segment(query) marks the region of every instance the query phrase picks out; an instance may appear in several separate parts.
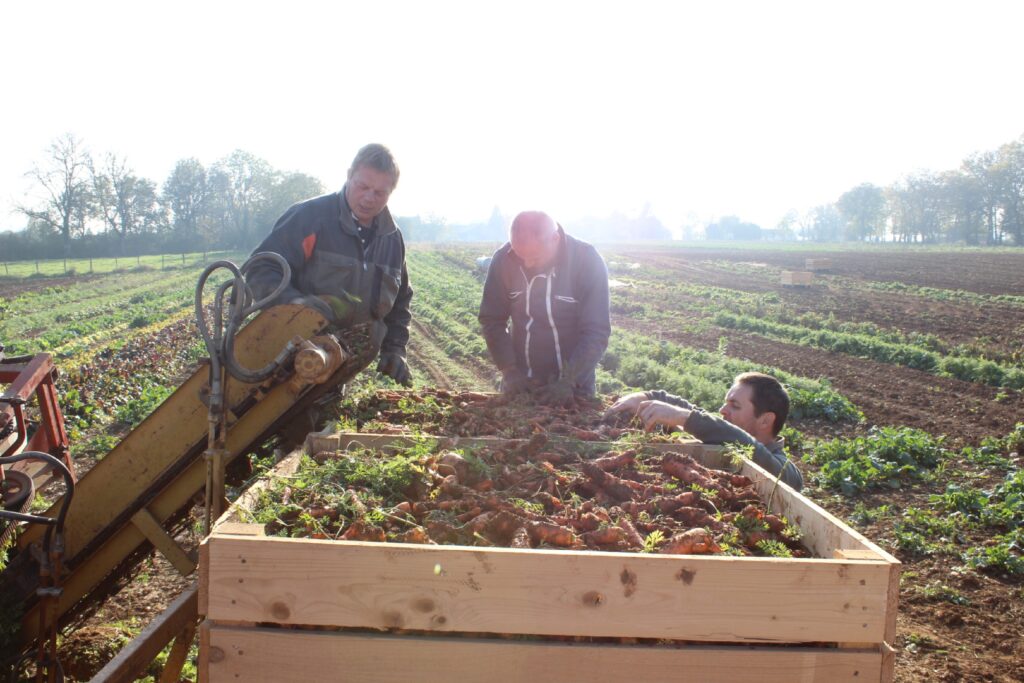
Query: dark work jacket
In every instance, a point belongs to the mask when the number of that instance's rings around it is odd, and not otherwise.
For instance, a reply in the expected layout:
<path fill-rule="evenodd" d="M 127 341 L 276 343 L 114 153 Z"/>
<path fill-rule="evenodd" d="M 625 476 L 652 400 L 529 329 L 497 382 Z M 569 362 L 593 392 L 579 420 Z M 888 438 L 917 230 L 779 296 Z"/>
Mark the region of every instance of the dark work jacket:
<path fill-rule="evenodd" d="M 543 272 L 528 273 L 508 242 L 495 252 L 490 263 L 480 306 L 479 319 L 489 351 L 497 367 L 503 371 L 518 367 L 529 378 L 544 383 L 569 375 L 580 392 L 593 393 L 595 388 L 595 369 L 607 347 L 610 331 L 608 276 L 604 261 L 593 246 L 567 235 L 559 228 L 563 240 L 553 265 Z"/>
<path fill-rule="evenodd" d="M 659 390 L 646 392 L 650 399 L 666 402 L 691 411 L 690 415 L 683 427 L 685 431 L 704 443 L 711 444 L 737 443 L 754 446 L 753 461 L 772 474 L 778 476 L 782 472 L 780 480 L 799 491 L 803 486 L 802 475 L 787 458 L 783 450 L 783 442 L 780 438 L 767 445 L 756 440 L 752 435 L 721 417 L 707 412 L 679 397 Z"/>
<path fill-rule="evenodd" d="M 316 295 L 328 300 L 336 316 L 334 324 L 340 328 L 375 320 L 382 321 L 387 327 L 381 348 L 384 352 L 405 353 L 411 316 L 409 306 L 412 295 L 405 262 L 405 247 L 402 235 L 386 207 L 374 220 L 375 234 L 364 246 L 342 189 L 341 193 L 332 193 L 294 204 L 279 218 L 272 231 L 254 252 L 269 251 L 283 255 L 291 269 L 290 285 L 272 304 L 288 303 L 303 295 Z M 247 278 L 257 299 L 271 294 L 282 278 L 280 271 L 272 262 L 260 261 L 252 268 Z"/>

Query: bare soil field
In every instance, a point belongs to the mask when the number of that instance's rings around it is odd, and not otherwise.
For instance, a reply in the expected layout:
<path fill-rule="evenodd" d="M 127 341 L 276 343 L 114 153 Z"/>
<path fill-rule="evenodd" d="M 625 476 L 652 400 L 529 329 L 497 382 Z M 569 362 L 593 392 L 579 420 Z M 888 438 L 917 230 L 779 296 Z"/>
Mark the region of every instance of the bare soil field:
<path fill-rule="evenodd" d="M 951 348 L 957 345 L 979 348 L 1010 366 L 1021 367 L 1024 356 L 1024 308 L 1017 302 L 996 301 L 991 297 L 1024 294 L 1024 253 L 943 252 L 786 252 L 770 250 L 622 249 L 609 258 L 640 264 L 622 278 L 639 281 L 622 296 L 658 311 L 678 311 L 678 325 L 626 314 L 613 316 L 613 325 L 683 345 L 709 350 L 724 349 L 729 357 L 743 358 L 811 378 L 824 378 L 863 411 L 866 423 L 855 425 L 808 420 L 794 422 L 806 437 L 824 439 L 863 435 L 872 425 L 915 427 L 946 438 L 948 444 L 960 446 L 1007 434 L 1024 418 L 1023 392 L 938 376 L 923 371 L 767 338 L 761 335 L 712 325 L 707 311 L 696 310 L 697 296 L 687 301 L 686 286 L 709 286 L 777 297 L 780 306 L 796 313 L 809 312 L 851 323 L 873 323 L 880 328 L 935 336 Z M 921 555 L 898 549 L 894 529 L 905 509 L 934 507 L 931 496 L 944 492 L 947 482 L 981 487 L 994 484 L 997 476 L 961 462 L 931 483 L 850 497 L 839 496 L 812 485 L 804 491 L 904 561 L 898 629 L 896 681 L 1024 681 L 1024 594 L 1021 578 L 969 570 L 958 558 L 941 553 Z M 827 273 L 817 273 L 811 288 L 782 287 L 777 269 L 802 270 L 807 258 L 829 257 L 833 264 Z M 653 287 L 645 292 L 643 281 L 661 282 L 675 280 L 674 299 Z M 894 283 L 944 291 L 883 289 L 877 283 Z M 800 462 L 805 478 L 812 478 L 816 467 Z M 873 508 L 889 511 L 876 519 L 862 513 Z M 953 543 L 979 542 L 968 533 Z M 1022 455 L 1011 453 L 1019 469 Z"/>
<path fill-rule="evenodd" d="M 995 252 L 986 250 L 954 251 L 891 247 L 881 247 L 876 249 L 821 251 L 758 249 L 674 249 L 670 251 L 643 249 L 614 249 L 615 253 L 648 264 L 665 264 L 676 268 L 683 264 L 697 268 L 704 262 L 720 260 L 741 263 L 761 263 L 787 270 L 804 270 L 805 259 L 830 258 L 832 264 L 827 273 L 867 281 L 888 282 L 997 295 L 1003 294 L 1024 295 L 1024 271 L 1020 268 L 1024 260 L 1024 254 L 1008 250 Z"/>

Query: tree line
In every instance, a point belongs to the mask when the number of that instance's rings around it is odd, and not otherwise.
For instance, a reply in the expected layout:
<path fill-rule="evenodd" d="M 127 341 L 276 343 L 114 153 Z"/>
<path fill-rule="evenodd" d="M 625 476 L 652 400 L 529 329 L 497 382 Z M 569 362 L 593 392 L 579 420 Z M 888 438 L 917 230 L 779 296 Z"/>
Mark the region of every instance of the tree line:
<path fill-rule="evenodd" d="M 802 215 L 792 210 L 779 225 L 777 229 L 791 231 L 805 239 L 819 241 L 888 241 L 902 243 L 957 243 L 980 246 L 1011 245 L 1024 246 L 1024 136 L 990 151 L 972 154 L 957 169 L 940 172 L 927 171 L 910 174 L 890 186 L 882 187 L 869 183 L 859 185 L 842 194 L 835 203 L 815 207 Z"/>
<path fill-rule="evenodd" d="M 271 229 L 275 221 L 293 203 L 324 193 L 322 182 L 306 174 L 282 172 L 249 152 L 237 150 L 207 167 L 195 158 L 180 159 L 162 185 L 139 175 L 124 157 L 108 153 L 96 159 L 76 136 L 67 133 L 50 144 L 43 161 L 28 173 L 41 197 L 39 203 L 18 205 L 18 211 L 28 219 L 25 231 L 0 233 L 0 253 L 5 261 L 70 257 L 136 256 L 146 254 L 216 250 L 245 250 L 254 247 Z M 487 222 L 453 224 L 438 216 L 396 217 L 408 241 L 468 241 L 501 242 L 507 238 L 507 220 L 496 206 Z M 567 227 L 600 241 L 632 235 L 634 239 L 671 239 L 671 233 L 646 209 L 640 217 L 613 216 L 607 219 L 585 218 Z"/>
<path fill-rule="evenodd" d="M 5 260 L 116 256 L 226 249 L 242 250 L 254 247 L 289 205 L 324 192 L 321 181 L 304 173 L 280 171 L 252 154 L 238 149 L 207 167 L 195 158 L 180 159 L 161 185 L 137 174 L 124 157 L 109 153 L 95 159 L 80 139 L 68 133 L 52 142 L 42 163 L 28 173 L 41 196 L 39 203 L 17 207 L 27 220 L 25 231 L 0 233 L 0 252 Z M 913 243 L 961 243 L 969 245 L 1024 245 L 1024 136 L 993 151 L 972 154 L 955 171 L 914 173 L 885 188 L 866 182 L 842 194 L 836 202 L 815 207 L 803 213 L 791 210 L 772 231 L 730 216 L 702 227 L 683 226 L 683 239 L 696 237 L 701 231 L 708 239 L 800 239 L 825 242 L 866 241 Z M 398 217 L 399 223 L 409 241 L 503 241 L 508 223 L 496 207 L 488 221 L 461 225 L 447 223 L 443 217 Z M 571 232 L 591 241 L 671 239 L 672 233 L 646 208 L 639 217 L 583 218 L 565 226 Z"/>
<path fill-rule="evenodd" d="M 126 158 L 110 153 L 96 159 L 78 138 L 68 133 L 51 143 L 43 163 L 34 167 L 28 174 L 42 197 L 39 203 L 18 205 L 17 210 L 28 219 L 24 231 L 0 233 L 0 252 L 5 260 L 65 257 L 133 256 L 138 254 L 250 248 L 267 234 L 280 214 L 296 202 L 325 192 L 321 181 L 303 173 L 281 171 L 250 153 L 238 149 L 207 167 L 195 158 L 180 159 L 161 185 L 136 173 Z"/>

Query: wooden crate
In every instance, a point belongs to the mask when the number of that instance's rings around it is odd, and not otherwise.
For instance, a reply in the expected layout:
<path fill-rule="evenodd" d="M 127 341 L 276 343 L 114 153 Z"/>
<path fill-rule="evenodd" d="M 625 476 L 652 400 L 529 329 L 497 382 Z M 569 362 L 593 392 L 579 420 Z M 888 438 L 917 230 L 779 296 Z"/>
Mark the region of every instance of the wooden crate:
<path fill-rule="evenodd" d="M 781 276 L 781 284 L 785 286 L 810 286 L 813 281 L 813 273 L 802 271 L 782 271 Z"/>
<path fill-rule="evenodd" d="M 200 680 L 209 681 L 479 681 L 498 682 L 593 681 L 891 681 L 900 562 L 750 461 L 739 470 L 754 481 L 761 498 L 799 527 L 814 559 L 711 556 L 686 556 L 373 543 L 265 537 L 260 526 L 243 523 L 255 492 L 243 497 L 219 522 L 200 550 L 200 611 L 206 617 L 201 627 Z M 392 436 L 333 435 L 316 437 L 321 448 L 365 445 L 382 449 L 404 439 Z M 711 465 L 722 465 L 719 449 L 688 443 L 662 446 L 666 450 L 684 450 Z M 283 476 L 296 468 L 300 454 L 295 452 L 278 466 Z M 638 643 L 594 642 L 590 638 L 646 639 Z M 467 448 L 489 439 L 461 439 L 459 445 Z"/>
<path fill-rule="evenodd" d="M 823 271 L 831 269 L 832 265 L 832 258 L 807 258 L 805 261 L 805 270 L 810 271 Z"/>

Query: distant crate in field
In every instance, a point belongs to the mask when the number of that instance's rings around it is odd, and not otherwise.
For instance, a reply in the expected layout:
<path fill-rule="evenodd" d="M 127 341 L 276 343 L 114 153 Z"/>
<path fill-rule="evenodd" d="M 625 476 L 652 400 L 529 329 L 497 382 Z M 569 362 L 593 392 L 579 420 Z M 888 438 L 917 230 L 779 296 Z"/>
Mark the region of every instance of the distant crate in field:
<path fill-rule="evenodd" d="M 831 269 L 832 265 L 832 261 L 831 258 L 807 258 L 805 261 L 805 269 L 808 271 L 822 271 Z"/>
<path fill-rule="evenodd" d="M 813 273 L 804 271 L 783 271 L 781 275 L 781 284 L 785 286 L 810 286 L 813 281 Z"/>

